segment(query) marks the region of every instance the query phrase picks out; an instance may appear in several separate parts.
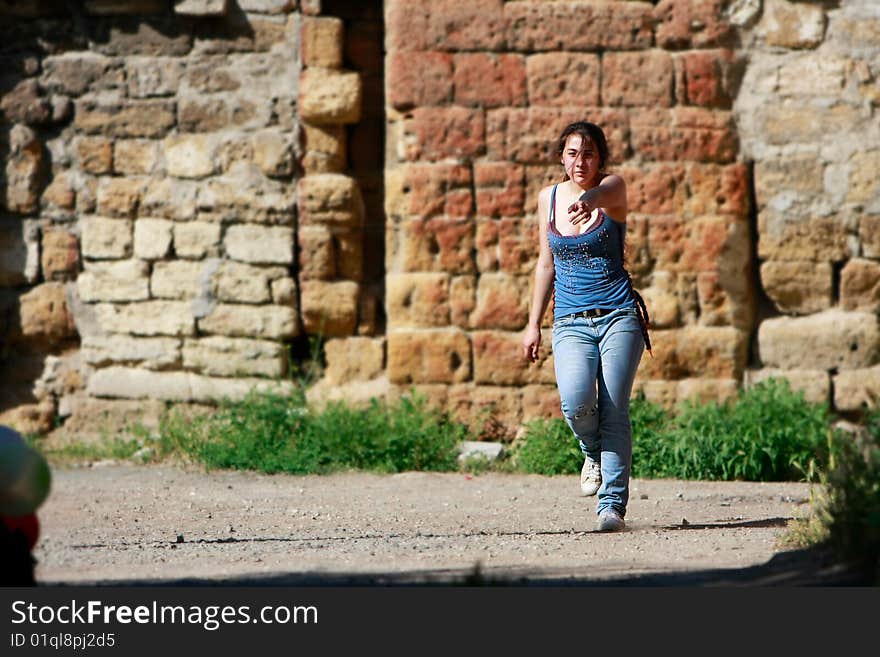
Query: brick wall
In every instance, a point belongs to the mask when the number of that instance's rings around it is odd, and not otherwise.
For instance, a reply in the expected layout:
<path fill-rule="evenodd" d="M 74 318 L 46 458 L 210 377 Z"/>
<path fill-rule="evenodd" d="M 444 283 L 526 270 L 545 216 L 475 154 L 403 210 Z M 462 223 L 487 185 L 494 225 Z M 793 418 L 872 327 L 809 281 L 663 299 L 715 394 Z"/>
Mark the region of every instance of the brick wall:
<path fill-rule="evenodd" d="M 0 0 L 0 163 L 0 309 L 4 318 L 3 389 L 0 420 L 25 430 L 46 431 L 59 421 L 72 433 L 158 415 L 166 403 L 208 403 L 287 376 L 287 352 L 320 335 L 327 366 L 310 399 L 395 397 L 414 388 L 495 438 L 509 439 L 524 419 L 559 415 L 548 332 L 540 362 L 527 366 L 519 357 L 537 251 L 536 195 L 541 186 L 562 179 L 549 149 L 564 124 L 585 118 L 603 125 L 610 139 L 613 167 L 629 185 L 628 266 L 652 313 L 655 358 L 645 355 L 635 385 L 651 399 L 671 406 L 684 399 L 723 399 L 769 375 L 785 376 L 810 396 L 845 412 L 858 410 L 880 393 L 878 129 L 880 10 L 872 1 L 710 1 L 390 0 L 373 2 L 264 0 Z"/>

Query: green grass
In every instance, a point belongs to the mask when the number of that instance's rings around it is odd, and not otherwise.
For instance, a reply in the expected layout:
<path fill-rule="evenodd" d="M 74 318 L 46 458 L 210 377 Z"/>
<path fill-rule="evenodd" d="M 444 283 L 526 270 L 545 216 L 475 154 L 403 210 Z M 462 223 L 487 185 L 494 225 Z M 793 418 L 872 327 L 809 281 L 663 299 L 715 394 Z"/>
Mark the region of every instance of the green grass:
<path fill-rule="evenodd" d="M 240 402 L 226 402 L 214 413 L 194 418 L 172 413 L 161 424 L 162 453 L 181 453 L 211 468 L 249 469 L 270 473 L 319 474 L 350 469 L 395 472 L 410 470 L 457 470 L 458 445 L 466 438 L 466 427 L 450 420 L 444 413 L 427 408 L 425 400 L 418 396 L 404 396 L 395 405 L 374 399 L 364 408 L 351 408 L 342 403 L 331 403 L 319 411 L 308 407 L 301 395 L 252 394 Z"/>
<path fill-rule="evenodd" d="M 685 403 L 675 415 L 637 395 L 631 401 L 631 418 L 633 434 L 633 476 L 641 478 L 674 478 L 700 480 L 794 481 L 803 479 L 803 469 L 812 459 L 822 464 L 827 461 L 826 435 L 832 418 L 826 406 L 807 402 L 801 393 L 792 391 L 785 381 L 769 380 L 740 393 L 736 399 L 723 403 Z M 583 459 L 575 439 L 562 419 L 529 422 L 524 438 L 517 446 L 513 457 L 520 471 L 547 475 L 579 473 Z"/>

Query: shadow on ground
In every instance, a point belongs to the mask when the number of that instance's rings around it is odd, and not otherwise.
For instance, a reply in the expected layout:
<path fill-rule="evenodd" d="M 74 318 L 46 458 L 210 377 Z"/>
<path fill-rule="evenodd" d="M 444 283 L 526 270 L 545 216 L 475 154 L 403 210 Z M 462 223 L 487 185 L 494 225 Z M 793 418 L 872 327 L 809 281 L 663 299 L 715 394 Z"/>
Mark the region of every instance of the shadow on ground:
<path fill-rule="evenodd" d="M 210 578 L 193 578 L 170 580 L 123 580 L 87 582 L 77 582 L 74 586 L 139 586 L 184 587 L 207 586 L 252 587 L 256 586 L 277 587 L 365 587 L 386 586 L 421 587 L 478 586 L 557 587 L 833 587 L 874 586 L 868 573 L 836 561 L 828 550 L 820 547 L 779 553 L 764 564 L 740 569 L 725 569 L 649 574 L 620 578 L 572 575 L 570 571 L 517 571 L 509 568 L 484 570 L 479 563 L 469 570 L 432 570 L 401 573 L 281 573 L 220 579 Z M 36 586 L 53 587 L 69 586 L 62 582 L 38 582 Z"/>

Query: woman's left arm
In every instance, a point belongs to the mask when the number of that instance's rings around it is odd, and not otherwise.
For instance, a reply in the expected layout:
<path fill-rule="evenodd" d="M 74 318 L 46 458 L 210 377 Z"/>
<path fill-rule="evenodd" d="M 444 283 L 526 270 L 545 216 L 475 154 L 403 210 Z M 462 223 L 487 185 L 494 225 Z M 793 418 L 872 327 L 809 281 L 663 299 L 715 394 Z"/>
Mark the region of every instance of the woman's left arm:
<path fill-rule="evenodd" d="M 594 210 L 601 207 L 606 209 L 609 215 L 618 222 L 624 223 L 628 212 L 626 184 L 621 176 L 615 174 L 611 174 L 602 179 L 600 184 L 582 193 L 578 201 L 569 207 L 569 220 L 575 225 L 588 219 Z"/>

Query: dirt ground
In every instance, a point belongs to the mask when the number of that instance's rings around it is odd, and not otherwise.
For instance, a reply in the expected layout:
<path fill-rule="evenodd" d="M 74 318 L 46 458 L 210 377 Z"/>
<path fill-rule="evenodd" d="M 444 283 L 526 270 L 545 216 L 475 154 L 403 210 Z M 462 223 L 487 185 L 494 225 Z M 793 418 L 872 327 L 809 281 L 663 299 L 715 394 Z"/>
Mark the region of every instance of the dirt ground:
<path fill-rule="evenodd" d="M 348 473 L 325 476 L 293 476 L 205 470 L 167 465 L 136 465 L 113 462 L 54 469 L 51 495 L 40 509 L 41 539 L 34 552 L 38 585 L 181 584 L 290 585 L 460 584 L 475 583 L 606 585 L 622 584 L 667 585 L 752 585 L 841 583 L 842 573 L 832 565 L 780 547 L 778 540 L 789 520 L 807 515 L 810 489 L 803 483 L 693 482 L 670 480 L 633 480 L 625 533 L 607 534 L 595 532 L 595 498 L 580 497 L 577 477 L 498 474 L 414 473 L 387 475 Z"/>

